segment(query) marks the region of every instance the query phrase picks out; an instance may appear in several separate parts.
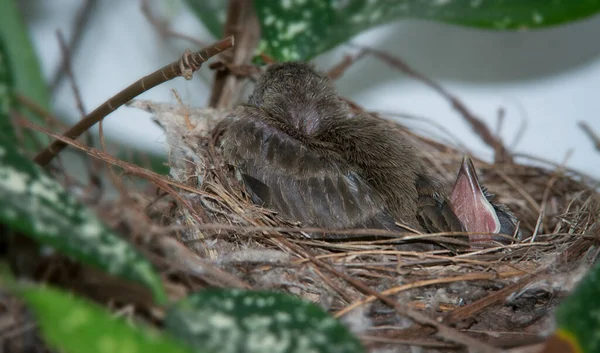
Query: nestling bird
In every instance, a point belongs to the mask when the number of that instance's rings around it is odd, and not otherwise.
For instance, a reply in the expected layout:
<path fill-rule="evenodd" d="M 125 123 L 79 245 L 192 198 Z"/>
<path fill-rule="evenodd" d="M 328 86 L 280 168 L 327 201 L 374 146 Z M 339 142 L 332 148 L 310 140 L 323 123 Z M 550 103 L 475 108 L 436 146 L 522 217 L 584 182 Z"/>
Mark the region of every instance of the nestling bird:
<path fill-rule="evenodd" d="M 412 146 L 397 131 L 393 131 L 381 121 L 367 114 L 351 115 L 347 104 L 340 99 L 330 79 L 303 63 L 284 63 L 270 66 L 257 83 L 248 103 L 238 106 L 233 117 L 226 121 L 222 138 L 223 155 L 228 163 L 236 167 L 253 202 L 275 210 L 290 220 L 299 221 L 304 225 L 334 229 L 371 228 L 401 230 L 396 221 L 418 230 L 431 232 L 450 231 L 502 231 L 511 234 L 515 227 L 514 217 L 504 208 L 487 208 L 484 197 L 469 159 L 463 165 L 451 198 L 444 192 L 444 187 L 428 173 Z M 510 219 L 507 228 L 497 228 L 494 219 Z"/>

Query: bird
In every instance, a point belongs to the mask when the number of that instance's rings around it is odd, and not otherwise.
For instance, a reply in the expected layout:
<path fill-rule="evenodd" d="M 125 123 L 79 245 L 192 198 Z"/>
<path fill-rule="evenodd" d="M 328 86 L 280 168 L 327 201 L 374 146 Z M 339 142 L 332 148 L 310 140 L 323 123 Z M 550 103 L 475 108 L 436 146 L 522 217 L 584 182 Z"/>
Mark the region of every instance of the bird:
<path fill-rule="evenodd" d="M 406 227 L 421 232 L 468 231 L 485 232 L 489 230 L 509 232 L 514 231 L 514 217 L 506 207 L 487 207 L 489 196 L 483 194 L 470 159 L 464 160 L 451 195 L 446 194 L 443 184 L 433 177 L 406 138 L 383 121 L 367 113 L 351 114 L 348 104 L 339 96 L 331 80 L 304 62 L 286 62 L 271 65 L 258 80 L 247 102 L 239 105 L 221 125 L 220 144 L 224 160 L 236 169 L 236 174 L 253 202 L 276 211 L 287 219 L 300 222 L 303 226 L 336 229 L 366 228 L 406 231 Z M 330 239 L 343 238 L 347 235 L 324 235 Z M 497 219 L 502 219 L 506 228 L 496 227 Z M 469 208 L 468 202 L 476 203 Z"/>

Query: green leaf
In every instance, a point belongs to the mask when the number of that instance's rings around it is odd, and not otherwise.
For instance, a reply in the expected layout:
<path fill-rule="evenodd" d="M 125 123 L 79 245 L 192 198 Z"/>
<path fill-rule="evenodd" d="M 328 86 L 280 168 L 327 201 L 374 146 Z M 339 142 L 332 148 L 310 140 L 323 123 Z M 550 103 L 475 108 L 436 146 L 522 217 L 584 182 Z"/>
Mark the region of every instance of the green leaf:
<path fill-rule="evenodd" d="M 594 267 L 582 280 L 578 285 L 574 291 L 556 310 L 557 330 L 557 336 L 577 347 L 581 348 L 584 353 L 600 352 L 600 337 L 597 332 L 600 332 L 600 301 L 597 300 L 600 293 L 600 262 L 594 266 Z"/>
<path fill-rule="evenodd" d="M 17 91 L 27 96 L 44 108 L 48 110 L 50 106 L 50 96 L 39 63 L 38 58 L 29 37 L 29 33 L 18 8 L 15 0 L 2 0 L 0 3 L 0 38 L 2 38 L 7 48 L 7 51 L 13 65 L 15 80 Z"/>
<path fill-rule="evenodd" d="M 7 57 L 10 62 L 14 79 L 15 87 L 15 91 L 28 97 L 34 101 L 43 108 L 49 111 L 50 105 L 50 97 L 47 85 L 44 79 L 37 56 L 32 45 L 26 25 L 23 21 L 15 0 L 2 0 L 0 3 L 0 39 L 5 47 Z M 45 134 L 29 132 L 34 135 L 37 141 L 47 144 L 50 140 Z M 27 114 L 32 120 L 40 123 L 44 122 L 42 118 L 31 114 Z M 26 146 L 30 149 L 34 148 L 39 144 L 33 144 L 33 140 L 26 140 Z"/>
<path fill-rule="evenodd" d="M 337 352 L 365 352 L 360 342 L 338 321 L 330 316 L 316 305 L 286 294 L 273 292 L 224 289 L 208 289 L 192 295 L 180 302 L 168 312 L 165 321 L 165 328 L 175 337 L 196 347 L 222 353 L 287 352 L 318 352 L 322 353 Z"/>
<path fill-rule="evenodd" d="M 115 234 L 98 220 L 91 210 L 80 203 L 59 184 L 36 165 L 17 151 L 14 145 L 0 133 L 0 201 L 0 222 L 33 238 L 83 262 L 98 267 L 114 275 L 138 282 L 150 288 L 159 303 L 165 303 L 166 297 L 160 277 L 155 273 L 150 263 L 128 242 Z"/>
<path fill-rule="evenodd" d="M 348 40 L 357 34 L 369 28 L 395 20 L 409 18 L 425 19 L 496 30 L 537 28 L 554 25 L 581 19 L 596 13 L 600 10 L 600 0 L 287 0 L 283 1 L 255 0 L 255 6 L 262 28 L 261 50 L 280 61 L 299 60 L 307 60 Z"/>
<path fill-rule="evenodd" d="M 221 38 L 223 35 L 223 28 L 225 21 L 228 1 L 220 0 L 185 0 L 187 4 L 209 31 L 215 38 Z"/>
<path fill-rule="evenodd" d="M 30 285 L 17 285 L 17 292 L 26 302 L 34 312 L 46 342 L 54 348 L 65 353 L 95 353 L 118 352 L 169 353 L 191 353 L 195 351 L 173 339 L 147 327 L 132 326 L 121 319 L 114 318 L 110 313 L 100 306 L 59 290 L 48 287 L 41 287 Z"/>
<path fill-rule="evenodd" d="M 14 93 L 14 82 L 12 74 L 12 70 L 4 43 L 0 36 L 0 133 L 6 141 L 12 144 L 16 144 L 16 138 L 13 131 L 13 127 L 10 118 L 10 113 L 15 104 Z"/>

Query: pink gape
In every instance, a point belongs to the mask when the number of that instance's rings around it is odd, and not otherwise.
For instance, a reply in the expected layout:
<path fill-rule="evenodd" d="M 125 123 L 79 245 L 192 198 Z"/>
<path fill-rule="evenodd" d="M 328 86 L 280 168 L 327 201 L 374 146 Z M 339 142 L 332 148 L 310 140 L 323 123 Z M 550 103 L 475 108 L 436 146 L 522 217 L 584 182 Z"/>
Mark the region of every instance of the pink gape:
<path fill-rule="evenodd" d="M 477 175 L 471 159 L 467 156 L 464 156 L 463 161 L 451 194 L 451 202 L 452 208 L 467 232 L 472 232 L 485 233 L 480 235 L 469 235 L 470 240 L 474 242 L 492 240 L 492 236 L 488 233 L 500 233 L 501 225 L 495 210 L 485 195 L 479 183 Z"/>

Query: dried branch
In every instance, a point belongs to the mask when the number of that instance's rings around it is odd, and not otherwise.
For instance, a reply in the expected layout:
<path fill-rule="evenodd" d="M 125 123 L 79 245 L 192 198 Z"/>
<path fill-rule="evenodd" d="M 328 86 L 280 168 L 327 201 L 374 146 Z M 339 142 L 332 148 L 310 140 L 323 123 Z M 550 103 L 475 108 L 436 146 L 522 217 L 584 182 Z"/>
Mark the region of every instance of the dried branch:
<path fill-rule="evenodd" d="M 77 108 L 80 114 L 81 119 L 85 118 L 86 114 L 86 110 L 84 106 L 83 99 L 72 68 L 71 53 L 65 38 L 61 31 L 59 29 L 56 33 L 63 57 L 64 71 L 70 84 L 73 95 L 75 99 Z M 102 167 L 97 160 L 91 159 L 85 159 L 85 162 L 88 166 L 87 170 L 90 183 L 90 189 L 87 193 L 88 195 L 92 195 L 96 194 L 96 202 L 102 193 L 102 184 L 99 176 L 99 172 Z M 93 138 L 89 130 L 86 135 L 87 144 L 92 146 Z"/>
<path fill-rule="evenodd" d="M 120 92 L 101 105 L 63 134 L 70 139 L 76 139 L 80 136 L 92 126 L 104 118 L 110 113 L 140 94 L 158 85 L 177 77 L 182 76 L 187 79 L 191 79 L 193 72 L 197 71 L 207 59 L 232 47 L 234 43 L 234 38 L 230 36 L 194 53 L 185 53 L 180 60 L 171 63 L 149 75 L 142 78 Z M 52 144 L 38 154 L 34 159 L 36 163 L 42 166 L 46 166 L 55 156 L 67 146 L 63 141 L 54 141 Z"/>
<path fill-rule="evenodd" d="M 98 1 L 96 0 L 86 0 L 84 4 L 81 7 L 76 16 L 73 24 L 71 33 L 72 33 L 71 39 L 67 44 L 68 52 L 75 52 L 78 45 L 81 41 L 82 36 L 85 30 L 85 26 L 89 23 L 89 19 L 93 9 Z M 54 91 L 66 73 L 67 57 L 63 56 L 62 60 L 51 81 L 50 88 L 53 92 Z"/>
<path fill-rule="evenodd" d="M 232 66 L 242 66 L 251 64 L 251 60 L 260 39 L 260 26 L 251 1 L 243 0 L 230 0 L 228 8 L 227 19 L 224 28 L 225 35 L 233 35 L 236 39 L 236 45 L 232 53 L 223 59 L 226 67 Z M 216 71 L 209 103 L 209 106 L 221 109 L 227 109 L 232 107 L 237 104 L 240 98 L 243 86 L 246 81 L 244 77 L 238 77 L 231 70 Z"/>
<path fill-rule="evenodd" d="M 588 123 L 584 121 L 580 121 L 578 124 L 580 128 L 584 131 L 590 139 L 594 145 L 596 150 L 600 152 L 600 137 L 591 127 Z"/>
<path fill-rule="evenodd" d="M 342 76 L 349 67 L 359 60 L 363 58 L 366 53 L 363 49 L 359 53 L 353 56 L 347 55 L 336 65 L 329 69 L 327 76 L 332 80 L 336 80 Z"/>

